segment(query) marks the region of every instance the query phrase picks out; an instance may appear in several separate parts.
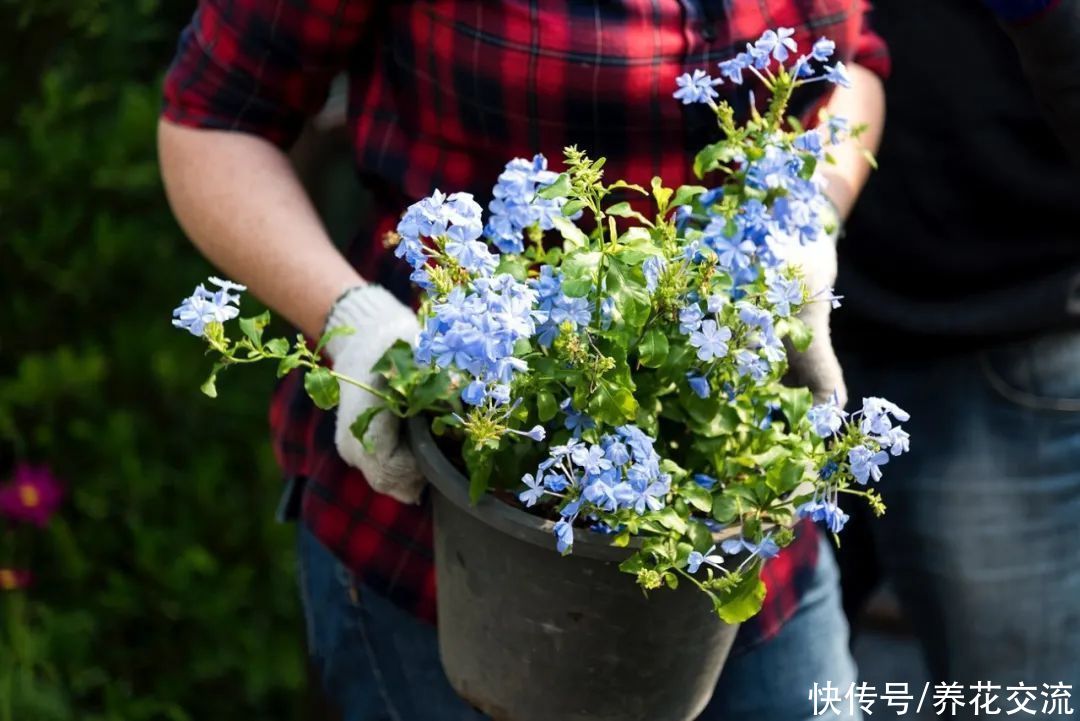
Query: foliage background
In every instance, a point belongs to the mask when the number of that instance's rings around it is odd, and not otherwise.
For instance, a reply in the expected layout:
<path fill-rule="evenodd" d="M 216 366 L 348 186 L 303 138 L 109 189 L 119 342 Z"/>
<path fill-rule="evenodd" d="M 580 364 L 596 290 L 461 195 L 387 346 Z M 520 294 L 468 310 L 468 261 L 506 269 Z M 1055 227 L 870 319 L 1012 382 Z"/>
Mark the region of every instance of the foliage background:
<path fill-rule="evenodd" d="M 0 0 L 0 25 L 6 38 L 0 53 L 0 285 L 5 291 L 0 322 L 0 481 L 18 459 L 49 463 L 66 483 L 70 497 L 48 530 L 20 539 L 21 552 L 33 540 L 29 564 L 37 579 L 30 592 L 4 594 L 0 605 L 0 721 L 295 718 L 304 682 L 302 631 L 295 588 L 291 528 L 272 521 L 280 485 L 266 439 L 266 404 L 272 369 L 233 376 L 216 402 L 196 392 L 208 366 L 198 343 L 169 327 L 169 311 L 209 269 L 184 239 L 166 207 L 156 167 L 154 140 L 161 76 L 194 3 L 151 0 Z"/>

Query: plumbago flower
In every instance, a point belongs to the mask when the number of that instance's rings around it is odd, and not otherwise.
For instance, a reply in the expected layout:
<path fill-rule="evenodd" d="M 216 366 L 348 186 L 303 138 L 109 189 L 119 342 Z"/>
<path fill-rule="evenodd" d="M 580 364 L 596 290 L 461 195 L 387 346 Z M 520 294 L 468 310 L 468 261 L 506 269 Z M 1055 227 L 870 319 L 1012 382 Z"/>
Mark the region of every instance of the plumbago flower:
<path fill-rule="evenodd" d="M 831 288 L 808 287 L 800 269 L 785 262 L 794 249 L 836 233 L 837 216 L 826 196 L 819 167 L 831 161 L 830 146 L 856 139 L 863 130 L 838 117 L 824 117 L 818 129 L 789 126 L 787 104 L 796 88 L 818 82 L 844 86 L 851 81 L 828 38 L 800 50 L 789 28 L 776 28 L 718 66 L 716 76 L 701 68 L 677 78 L 672 102 L 704 105 L 716 116 L 719 139 L 696 154 L 694 172 L 711 184 L 667 188 L 659 177 L 646 186 L 604 178 L 604 162 L 570 146 L 557 172 L 543 155 L 511 159 L 497 178 L 486 214 L 471 194 L 435 192 L 407 208 L 397 228 L 395 254 L 409 264 L 420 295 L 421 333 L 414 343 L 399 342 L 373 369 L 386 380 L 386 390 L 367 388 L 384 402 L 351 426 L 361 441 L 373 412 L 430 416 L 433 432 L 459 444 L 474 500 L 491 488 L 551 522 L 552 544 L 559 553 L 572 554 L 576 538 L 589 533 L 615 546 L 634 546 L 621 566 L 644 590 L 689 583 L 707 595 L 721 619 L 737 623 L 756 613 L 764 596 L 760 568 L 793 539 L 792 525 L 809 518 L 837 534 L 848 520 L 839 499 L 863 496 L 878 513 L 885 508 L 874 486 L 890 459 L 908 451 L 907 414 L 893 403 L 872 396 L 850 414 L 832 402 L 814 406 L 808 389 L 783 386 L 789 347 L 803 352 L 813 340 L 798 314 L 810 303 L 838 303 Z M 223 324 L 236 315 L 235 285 L 212 280 L 217 291 L 200 289 L 177 310 L 177 325 L 204 338 L 220 358 L 204 391 L 214 393 L 213 375 L 235 364 L 275 358 L 282 374 L 299 367 L 315 403 L 326 409 L 336 402 L 337 381 L 356 382 L 320 365 L 319 346 L 261 338 L 267 316 L 239 319 L 242 337 L 230 341 Z M 770 101 L 741 123 L 716 89 L 723 84 L 761 84 Z"/>

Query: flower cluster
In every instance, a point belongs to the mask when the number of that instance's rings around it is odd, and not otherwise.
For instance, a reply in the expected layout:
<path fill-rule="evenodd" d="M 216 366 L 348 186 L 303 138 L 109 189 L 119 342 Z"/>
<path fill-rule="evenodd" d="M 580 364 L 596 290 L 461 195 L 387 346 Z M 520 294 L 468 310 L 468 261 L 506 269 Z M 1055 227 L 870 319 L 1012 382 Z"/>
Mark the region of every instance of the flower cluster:
<path fill-rule="evenodd" d="M 521 158 L 516 158 L 507 163 L 492 192 L 493 198 L 489 206 L 490 216 L 484 232 L 502 253 L 520 253 L 524 251 L 523 233 L 530 229 L 539 232 L 550 230 L 554 227 L 555 219 L 561 217 L 566 198 L 562 197 L 544 198 L 537 195 L 540 189 L 553 183 L 559 175 L 547 169 L 547 159 L 541 154 L 536 154 L 531 161 Z"/>
<path fill-rule="evenodd" d="M 530 285 L 536 290 L 537 306 L 533 315 L 538 324 L 537 331 L 537 341 L 541 347 L 549 348 L 559 333 L 559 329 L 565 325 L 570 333 L 588 326 L 591 320 L 591 308 L 588 298 L 567 296 L 562 290 L 562 275 L 551 266 L 546 264 L 540 267 L 538 276 L 530 281 Z"/>
<path fill-rule="evenodd" d="M 203 284 L 199 284 L 192 295 L 184 300 L 173 312 L 173 326 L 189 331 L 192 335 L 202 336 L 209 323 L 223 323 L 238 316 L 240 296 L 232 291 L 243 292 L 247 287 L 216 277 L 210 277 L 209 282 L 218 289 L 209 291 Z"/>
<path fill-rule="evenodd" d="M 600 438 L 598 444 L 586 443 L 572 437 L 566 444 L 551 447 L 549 455 L 539 466 L 535 474 L 525 474 L 522 480 L 527 488 L 518 495 L 525 507 L 531 507 L 548 495 L 562 500 L 559 511 L 561 517 L 554 529 L 558 551 L 569 554 L 573 543 L 572 525 L 580 514 L 597 521 L 601 512 L 606 519 L 618 515 L 619 511 L 631 511 L 638 515 L 664 508 L 671 489 L 671 476 L 661 471 L 660 458 L 654 448 L 654 439 L 635 426 L 627 424 Z"/>
<path fill-rule="evenodd" d="M 413 268 L 412 281 L 422 288 L 430 289 L 434 287 L 428 270 L 429 261 L 444 258 L 453 260 L 456 265 L 471 274 L 485 276 L 494 273 L 498 258 L 480 238 L 483 234 L 482 210 L 471 194 L 460 192 L 446 195 L 437 190 L 432 195 L 410 206 L 397 226 L 399 240 L 394 256 L 405 259 Z M 443 241 L 440 247 L 425 246 L 424 238 L 431 239 L 439 238 Z"/>
<path fill-rule="evenodd" d="M 510 401 L 510 385 L 517 374 L 527 369 L 527 364 L 514 356 L 515 344 L 531 337 L 535 331 L 533 309 L 537 292 L 507 274 L 492 276 L 476 278 L 468 291 L 462 287 L 455 287 L 444 300 L 433 305 L 431 315 L 417 341 L 415 355 L 417 362 L 424 365 L 433 363 L 442 368 L 453 367 L 472 376 L 461 394 L 462 401 L 472 406 L 478 406 L 489 400 L 498 406 Z"/>

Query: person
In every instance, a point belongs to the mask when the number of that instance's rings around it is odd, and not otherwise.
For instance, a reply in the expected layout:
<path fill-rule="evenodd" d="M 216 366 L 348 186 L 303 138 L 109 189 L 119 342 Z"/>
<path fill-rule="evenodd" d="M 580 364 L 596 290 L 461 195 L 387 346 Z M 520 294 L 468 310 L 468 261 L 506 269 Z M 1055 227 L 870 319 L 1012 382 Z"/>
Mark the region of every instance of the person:
<path fill-rule="evenodd" d="M 871 178 L 841 241 L 838 293 L 845 297 L 845 312 L 835 315 L 834 336 L 852 393 L 881 392 L 910 413 L 911 455 L 890 460 L 890 483 L 882 491 L 889 512 L 872 526 L 881 573 L 890 581 L 922 645 L 933 678 L 946 683 L 1001 685 L 1000 704 L 1006 704 L 1010 685 L 1034 685 L 1038 713 L 1049 684 L 1080 681 L 1080 539 L 1074 531 L 1080 500 L 1080 165 L 1074 164 L 1049 125 L 1025 75 L 1017 52 L 989 9 L 977 0 L 879 0 L 874 23 L 889 43 L 894 66 L 887 88 L 889 127 L 880 152 L 880 170 Z M 850 612 L 858 612 L 869 571 L 863 551 L 871 545 L 846 533 L 841 555 Z"/>
<path fill-rule="evenodd" d="M 883 124 L 880 76 L 888 70 L 886 48 L 866 25 L 862 1 L 547 1 L 370 3 L 353 0 L 203 0 L 185 32 L 166 79 L 158 145 L 168 198 L 184 230 L 207 257 L 312 338 L 341 325 L 359 332 L 335 338 L 326 348 L 335 367 L 354 377 L 369 378 L 372 362 L 397 338 L 413 340 L 419 326 L 409 304 L 408 270 L 380 241 L 407 205 L 439 188 L 485 197 L 507 159 L 543 152 L 555 167 L 563 147 L 574 143 L 607 160 L 608 175 L 646 184 L 656 174 L 672 187 L 691 181 L 691 154 L 714 137 L 706 109 L 682 106 L 671 97 L 677 74 L 727 59 L 772 26 L 791 26 L 803 49 L 825 34 L 836 42 L 835 58 L 849 64 L 854 89 L 832 92 L 821 83 L 806 87 L 793 106 L 810 123 L 820 106 L 873 128 L 863 140 L 873 146 Z M 383 413 L 367 432 L 375 450 L 367 453 L 347 429 L 367 398 L 346 386 L 338 412 L 321 412 L 308 401 L 296 376 L 287 376 L 274 394 L 270 416 L 277 458 L 295 486 L 301 484 L 299 550 L 310 650 L 329 696 L 349 719 L 480 719 L 450 688 L 437 658 L 431 516 L 418 470 L 396 423 Z M 768 596 L 761 614 L 744 626 L 705 718 L 785 720 L 811 717 L 807 693 L 816 681 L 844 688 L 855 679 L 838 595 L 836 566 L 813 526 L 801 526 L 795 542 L 765 568 Z M 349 72 L 349 125 L 358 172 L 374 198 L 375 217 L 343 254 L 335 250 L 283 152 L 324 100 L 329 82 L 343 69 Z M 791 363 L 821 395 L 843 385 L 828 339 L 827 317 L 817 317 L 818 343 Z M 849 212 L 868 172 L 858 149 L 839 151 L 828 190 L 841 215 Z M 836 250 L 825 242 L 809 261 L 827 283 Z M 749 100 L 728 83 L 717 88 L 744 114 Z"/>

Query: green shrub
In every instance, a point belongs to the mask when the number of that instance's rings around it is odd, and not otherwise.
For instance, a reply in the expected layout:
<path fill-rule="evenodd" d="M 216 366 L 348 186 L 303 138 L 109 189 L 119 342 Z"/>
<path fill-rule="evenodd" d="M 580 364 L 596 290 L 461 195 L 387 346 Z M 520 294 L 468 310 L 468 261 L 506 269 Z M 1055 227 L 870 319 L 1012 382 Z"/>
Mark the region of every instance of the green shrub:
<path fill-rule="evenodd" d="M 209 270 L 173 223 L 160 187 L 153 143 L 162 74 L 193 4 L 138 0 L 0 0 L 0 26 L 6 30 L 0 61 L 0 280 L 4 301 L 0 331 L 0 480 L 16 460 L 47 462 L 66 483 L 71 496 L 46 532 L 19 536 L 34 541 L 31 565 L 38 582 L 26 593 L 5 593 L 0 605 L 9 622 L 0 621 L 0 720 L 39 721 L 58 719 L 137 721 L 147 719 L 295 718 L 303 677 L 302 626 L 298 614 L 291 529 L 271 520 L 280 485 L 266 437 L 266 400 L 273 381 L 270 374 L 242 373 L 212 402 L 196 391 L 209 365 L 194 342 L 169 326 L 169 311 Z"/>

